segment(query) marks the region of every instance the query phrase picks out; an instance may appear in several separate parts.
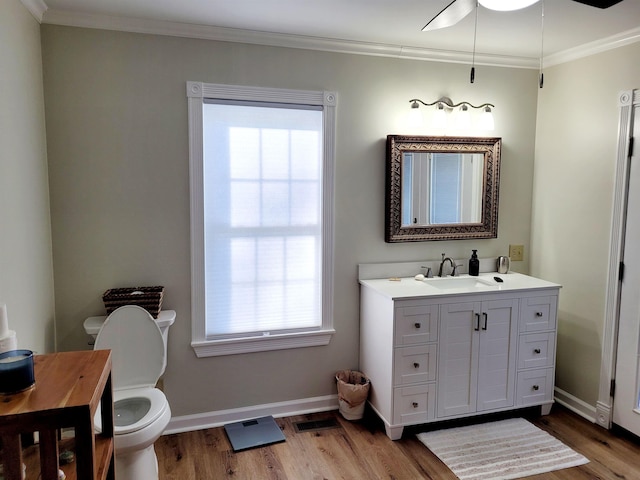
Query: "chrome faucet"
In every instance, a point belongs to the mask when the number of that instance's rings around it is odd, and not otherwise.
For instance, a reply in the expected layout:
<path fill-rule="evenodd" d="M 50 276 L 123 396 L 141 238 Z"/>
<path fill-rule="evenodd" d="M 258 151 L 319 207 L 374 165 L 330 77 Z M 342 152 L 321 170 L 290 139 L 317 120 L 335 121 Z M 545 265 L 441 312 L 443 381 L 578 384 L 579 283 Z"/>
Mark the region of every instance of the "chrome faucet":
<path fill-rule="evenodd" d="M 438 276 L 441 277 L 443 276 L 443 270 L 444 264 L 448 261 L 450 264 L 452 268 L 452 275 L 455 276 L 456 270 L 457 267 L 455 263 L 451 258 L 447 257 L 445 257 L 446 253 L 442 253 L 442 260 L 440 264 Z"/>
<path fill-rule="evenodd" d="M 421 266 L 421 268 L 425 270 L 424 277 L 427 278 L 431 278 L 433 277 L 432 268 L 428 266 Z"/>

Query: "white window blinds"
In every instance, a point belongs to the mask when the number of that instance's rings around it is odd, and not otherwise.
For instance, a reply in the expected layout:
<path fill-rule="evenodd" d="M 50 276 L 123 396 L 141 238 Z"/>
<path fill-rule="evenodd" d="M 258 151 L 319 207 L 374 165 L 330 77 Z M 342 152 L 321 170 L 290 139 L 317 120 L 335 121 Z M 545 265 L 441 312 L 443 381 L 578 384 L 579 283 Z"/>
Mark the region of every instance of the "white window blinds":
<path fill-rule="evenodd" d="M 203 105 L 203 171 L 205 266 L 205 299 L 206 337 L 210 339 L 289 332 L 322 327 L 322 217 L 323 107 L 258 102 L 215 101 L 207 99 Z"/>

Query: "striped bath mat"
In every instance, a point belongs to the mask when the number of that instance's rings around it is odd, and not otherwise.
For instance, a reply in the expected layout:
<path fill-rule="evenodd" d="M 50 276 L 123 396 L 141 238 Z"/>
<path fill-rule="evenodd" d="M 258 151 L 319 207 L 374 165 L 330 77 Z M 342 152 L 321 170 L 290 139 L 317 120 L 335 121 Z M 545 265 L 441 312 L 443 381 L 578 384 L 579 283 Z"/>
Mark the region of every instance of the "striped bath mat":
<path fill-rule="evenodd" d="M 422 433 L 416 437 L 447 465 L 460 480 L 503 480 L 520 478 L 584 464 L 590 462 L 585 457 L 577 453 L 552 436 L 522 418 L 515 418 L 501 421 Z"/>

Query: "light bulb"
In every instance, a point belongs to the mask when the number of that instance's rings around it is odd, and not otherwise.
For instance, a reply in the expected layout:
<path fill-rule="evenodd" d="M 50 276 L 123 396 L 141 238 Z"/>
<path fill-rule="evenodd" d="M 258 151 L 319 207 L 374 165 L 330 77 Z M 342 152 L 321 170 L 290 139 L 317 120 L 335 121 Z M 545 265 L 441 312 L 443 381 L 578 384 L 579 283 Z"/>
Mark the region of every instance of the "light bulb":
<path fill-rule="evenodd" d="M 480 121 L 480 128 L 483 130 L 494 130 L 495 127 L 493 115 L 490 107 L 486 106 L 481 116 Z"/>
<path fill-rule="evenodd" d="M 422 112 L 417 102 L 413 102 L 411 106 L 410 112 L 408 116 L 408 126 L 411 128 L 419 128 L 423 126 L 423 119 Z"/>
<path fill-rule="evenodd" d="M 471 116 L 467 106 L 463 104 L 460 108 L 456 115 L 456 127 L 460 129 L 466 129 L 470 128 L 471 124 Z"/>
<path fill-rule="evenodd" d="M 432 126 L 435 128 L 447 128 L 447 116 L 444 105 L 441 103 L 437 103 L 436 110 L 433 115 L 432 122 Z"/>

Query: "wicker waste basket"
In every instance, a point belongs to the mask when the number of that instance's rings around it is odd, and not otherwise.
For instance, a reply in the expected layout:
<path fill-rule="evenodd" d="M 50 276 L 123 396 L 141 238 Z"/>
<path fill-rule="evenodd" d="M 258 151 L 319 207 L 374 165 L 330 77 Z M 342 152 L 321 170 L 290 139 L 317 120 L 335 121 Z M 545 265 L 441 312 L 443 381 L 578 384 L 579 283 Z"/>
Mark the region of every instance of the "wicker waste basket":
<path fill-rule="evenodd" d="M 370 385 L 370 380 L 361 372 L 350 370 L 337 371 L 336 376 L 339 405 L 339 411 L 344 418 L 348 420 L 358 420 L 363 417 L 365 405 L 369 393 Z"/>

